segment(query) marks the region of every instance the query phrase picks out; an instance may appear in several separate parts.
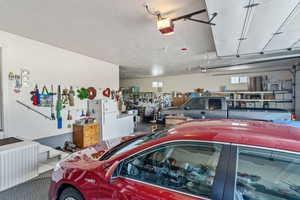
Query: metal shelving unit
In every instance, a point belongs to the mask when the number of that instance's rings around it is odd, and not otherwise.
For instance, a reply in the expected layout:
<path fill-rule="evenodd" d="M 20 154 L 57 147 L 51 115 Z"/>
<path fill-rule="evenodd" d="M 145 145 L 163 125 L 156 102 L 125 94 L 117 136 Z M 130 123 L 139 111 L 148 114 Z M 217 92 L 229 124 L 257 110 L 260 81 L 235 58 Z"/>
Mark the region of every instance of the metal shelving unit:
<path fill-rule="evenodd" d="M 221 94 L 227 97 L 228 106 L 237 108 L 242 107 L 266 108 L 279 108 L 283 109 L 292 110 L 293 108 L 293 95 L 292 91 L 288 90 L 283 90 L 279 91 L 239 91 L 219 92 L 215 92 L 212 94 Z M 274 95 L 271 98 L 275 98 L 270 100 L 270 95 Z M 285 98 L 288 96 L 290 98 Z M 282 98 L 277 98 L 280 97 Z"/>
<path fill-rule="evenodd" d="M 269 99 L 229 99 L 226 101 L 235 101 L 250 102 L 292 102 L 292 100 L 279 100 L 273 99 L 275 100 Z"/>

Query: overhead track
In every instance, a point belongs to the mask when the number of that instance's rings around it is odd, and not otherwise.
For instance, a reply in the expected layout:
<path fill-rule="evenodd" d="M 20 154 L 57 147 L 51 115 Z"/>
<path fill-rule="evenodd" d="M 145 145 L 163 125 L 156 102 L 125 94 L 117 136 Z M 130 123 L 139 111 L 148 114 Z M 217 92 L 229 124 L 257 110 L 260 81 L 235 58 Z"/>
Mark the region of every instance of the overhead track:
<path fill-rule="evenodd" d="M 294 55 L 285 57 L 278 57 L 266 59 L 258 60 L 246 61 L 242 61 L 237 63 L 231 64 L 222 64 L 209 67 L 210 66 L 199 66 L 191 68 L 190 69 L 189 71 L 199 71 L 203 68 L 206 68 L 208 70 L 221 69 L 238 66 L 243 65 L 248 65 L 255 64 L 266 63 L 270 62 L 286 60 L 295 59 L 299 59 L 299 64 L 300 62 L 300 54 L 296 54 L 298 55 Z"/>
<path fill-rule="evenodd" d="M 220 73 L 212 74 L 212 76 L 222 76 L 233 75 L 248 74 L 254 74 L 268 72 L 273 72 L 286 71 L 290 71 L 291 68 L 274 69 L 266 70 L 257 70 L 260 68 L 257 68 L 256 71 L 247 71 L 243 72 L 225 73 Z"/>
<path fill-rule="evenodd" d="M 242 62 L 234 64 L 220 66 L 210 67 L 206 68 L 209 70 L 210 69 L 219 69 L 224 68 L 237 66 L 242 65 L 246 65 L 255 64 L 271 62 L 278 61 L 293 59 L 297 59 L 298 57 L 300 60 L 300 55 L 297 55 L 297 56 L 282 58 L 274 58 L 266 60 L 262 60 L 250 61 Z"/>
<path fill-rule="evenodd" d="M 300 42 L 300 39 L 299 39 L 291 45 L 288 49 L 288 50 L 292 50 L 292 48 L 294 48 L 297 44 L 298 43 Z"/>
<path fill-rule="evenodd" d="M 173 23 L 174 21 L 183 20 L 188 20 L 200 23 L 202 23 L 210 25 L 217 25 L 214 23 L 212 23 L 213 19 L 217 16 L 217 13 L 216 12 L 212 14 L 211 20 L 210 18 L 208 21 L 207 21 L 191 18 L 195 15 L 197 15 L 208 11 L 205 9 L 203 9 L 189 14 L 188 14 L 172 19 Z"/>
<path fill-rule="evenodd" d="M 217 24 L 213 23 L 212 22 L 217 15 L 217 13 L 216 12 L 212 14 L 212 16 L 208 21 L 192 18 L 193 16 L 207 12 L 207 9 L 202 9 L 197 11 L 196 11 L 182 16 L 171 19 L 172 23 L 173 22 L 181 20 L 187 20 L 195 22 L 202 23 L 210 25 L 215 25 Z M 155 11 L 151 10 L 149 6 L 146 3 L 144 6 L 148 14 L 155 16 L 159 19 L 164 18 L 160 12 L 161 11 Z"/>

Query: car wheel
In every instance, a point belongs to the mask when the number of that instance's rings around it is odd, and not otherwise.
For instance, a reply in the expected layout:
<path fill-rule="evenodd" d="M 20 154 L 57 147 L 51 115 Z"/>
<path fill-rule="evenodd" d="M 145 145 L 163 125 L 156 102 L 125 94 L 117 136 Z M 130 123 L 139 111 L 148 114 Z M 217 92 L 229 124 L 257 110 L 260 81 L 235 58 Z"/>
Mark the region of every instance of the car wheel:
<path fill-rule="evenodd" d="M 84 200 L 84 199 L 79 191 L 71 187 L 67 187 L 69 188 L 64 189 L 61 194 L 59 198 L 59 200 Z"/>

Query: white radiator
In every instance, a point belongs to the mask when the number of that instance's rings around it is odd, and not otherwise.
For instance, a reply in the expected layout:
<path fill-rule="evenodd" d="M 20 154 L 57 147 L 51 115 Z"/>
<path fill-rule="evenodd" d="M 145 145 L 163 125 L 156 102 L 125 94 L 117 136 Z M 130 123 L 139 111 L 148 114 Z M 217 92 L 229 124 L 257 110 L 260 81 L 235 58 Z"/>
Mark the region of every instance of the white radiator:
<path fill-rule="evenodd" d="M 0 146 L 0 192 L 14 186 L 27 181 L 33 178 L 38 176 L 38 165 L 37 161 L 38 153 L 38 143 L 33 142 L 29 141 L 23 141 L 17 143 Z"/>

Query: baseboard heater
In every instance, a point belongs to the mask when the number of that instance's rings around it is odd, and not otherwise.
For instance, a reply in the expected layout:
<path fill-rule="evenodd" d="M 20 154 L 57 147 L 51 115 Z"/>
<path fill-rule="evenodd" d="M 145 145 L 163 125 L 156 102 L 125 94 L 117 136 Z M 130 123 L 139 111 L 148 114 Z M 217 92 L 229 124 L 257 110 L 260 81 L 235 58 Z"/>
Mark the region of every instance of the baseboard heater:
<path fill-rule="evenodd" d="M 17 185 L 25 182 L 33 178 L 38 176 L 38 163 L 37 159 L 38 155 L 38 143 L 30 141 L 23 140 L 16 138 L 6 138 L 0 140 L 0 192 Z"/>

